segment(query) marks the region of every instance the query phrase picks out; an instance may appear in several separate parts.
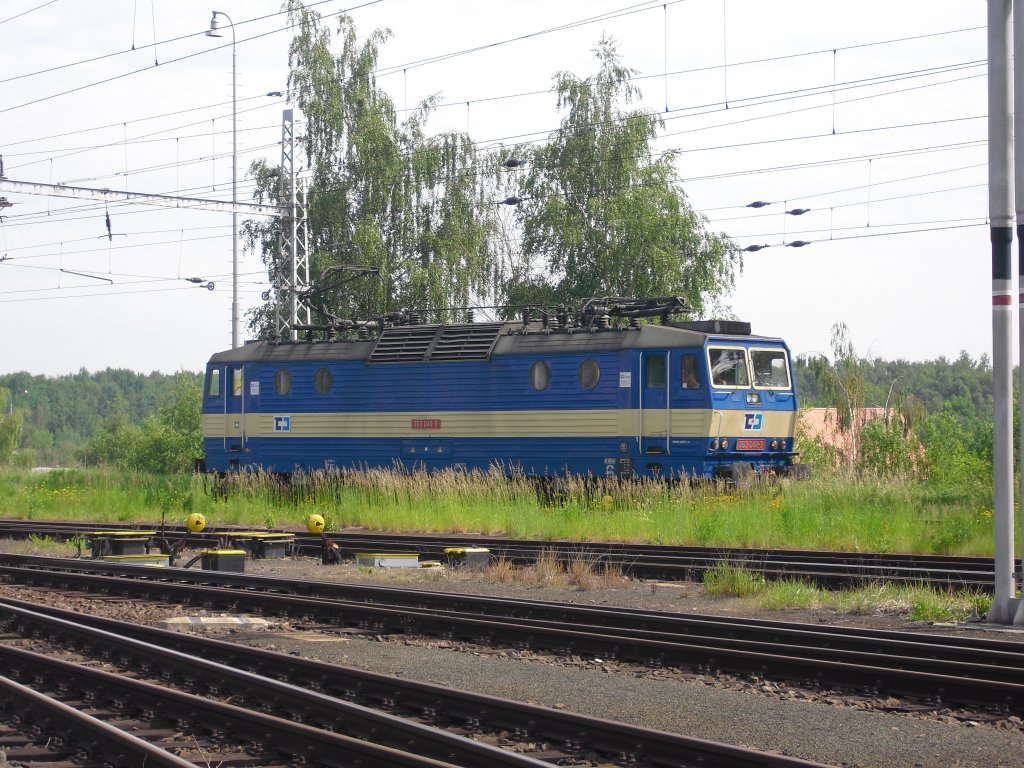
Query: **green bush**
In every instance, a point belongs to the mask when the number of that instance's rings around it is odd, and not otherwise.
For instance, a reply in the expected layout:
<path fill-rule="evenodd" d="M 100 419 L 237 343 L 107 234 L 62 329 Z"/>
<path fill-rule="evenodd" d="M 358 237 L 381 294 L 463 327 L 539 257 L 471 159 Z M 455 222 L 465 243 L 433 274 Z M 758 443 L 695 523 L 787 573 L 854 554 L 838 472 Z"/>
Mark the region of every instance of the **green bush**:
<path fill-rule="evenodd" d="M 943 412 L 933 415 L 926 420 L 922 430 L 922 439 L 925 450 L 925 463 L 928 484 L 935 490 L 961 498 L 978 493 L 982 486 L 990 486 L 992 475 L 992 460 L 977 448 L 977 441 L 950 409 L 946 408 Z"/>
<path fill-rule="evenodd" d="M 905 433 L 898 418 L 893 418 L 889 424 L 882 420 L 873 421 L 864 425 L 860 433 L 859 471 L 877 477 L 908 477 L 915 474 L 917 467 L 917 459 L 920 449 L 916 435 L 911 431 Z"/>
<path fill-rule="evenodd" d="M 84 463 L 111 466 L 126 470 L 136 470 L 158 474 L 185 472 L 191 470 L 194 459 L 202 454 L 201 409 L 202 394 L 200 386 L 193 375 L 183 372 L 176 377 L 174 389 L 166 400 L 158 405 L 157 411 L 146 419 L 141 426 L 129 423 L 123 411 L 116 412 L 105 421 L 102 429 L 89 443 L 81 457 Z"/>

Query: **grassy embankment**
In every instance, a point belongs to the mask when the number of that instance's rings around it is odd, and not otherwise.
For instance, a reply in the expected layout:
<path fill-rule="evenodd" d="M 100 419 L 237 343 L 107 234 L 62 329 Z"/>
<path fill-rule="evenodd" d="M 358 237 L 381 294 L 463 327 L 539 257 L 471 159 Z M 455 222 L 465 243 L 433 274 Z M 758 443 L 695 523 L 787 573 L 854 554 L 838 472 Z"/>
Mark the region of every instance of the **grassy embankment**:
<path fill-rule="evenodd" d="M 732 547 L 777 547 L 833 550 L 991 555 L 992 551 L 992 517 L 990 491 L 962 489 L 940 493 L 917 481 L 863 481 L 826 477 L 798 483 L 782 482 L 757 486 L 740 492 L 714 485 L 621 484 L 590 493 L 583 483 L 570 483 L 559 503 L 545 504 L 527 481 L 509 481 L 497 474 L 409 476 L 383 471 L 348 476 L 314 475 L 289 488 L 266 476 L 241 477 L 220 494 L 207 479 L 188 476 L 161 477 L 94 470 L 62 470 L 45 474 L 11 471 L 0 472 L 0 516 L 7 518 L 112 521 L 154 524 L 165 514 L 169 523 L 181 523 L 189 512 L 204 513 L 210 525 L 240 525 L 256 527 L 299 526 L 311 512 L 324 515 L 330 530 L 356 526 L 385 531 L 431 531 L 586 541 L 626 541 Z M 923 603 L 924 596 L 909 597 L 889 591 L 843 597 L 844 603 L 806 585 L 766 585 L 753 578 L 753 588 L 735 590 L 732 576 L 708 583 L 711 593 L 751 595 L 768 607 L 834 607 L 838 610 L 870 610 L 870 605 Z M 966 613 L 977 600 L 962 594 L 953 613 Z M 922 610 L 919 617 L 939 618 L 949 612 Z"/>

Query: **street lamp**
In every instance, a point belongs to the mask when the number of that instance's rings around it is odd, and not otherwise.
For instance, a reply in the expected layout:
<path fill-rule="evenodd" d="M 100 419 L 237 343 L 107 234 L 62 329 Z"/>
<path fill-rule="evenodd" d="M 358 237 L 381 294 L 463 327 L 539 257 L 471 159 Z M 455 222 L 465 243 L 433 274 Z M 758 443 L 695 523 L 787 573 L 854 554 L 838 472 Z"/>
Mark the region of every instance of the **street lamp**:
<path fill-rule="evenodd" d="M 230 25 L 232 34 L 232 180 L 232 203 L 237 205 L 237 107 L 236 88 L 237 80 L 235 31 L 233 21 L 225 12 L 213 11 L 207 36 L 218 38 L 223 36 L 219 30 L 218 16 L 224 17 Z M 238 271 L 238 213 L 235 209 L 232 214 L 233 241 L 232 246 L 232 291 L 231 324 L 232 348 L 240 347 L 240 321 Z"/>

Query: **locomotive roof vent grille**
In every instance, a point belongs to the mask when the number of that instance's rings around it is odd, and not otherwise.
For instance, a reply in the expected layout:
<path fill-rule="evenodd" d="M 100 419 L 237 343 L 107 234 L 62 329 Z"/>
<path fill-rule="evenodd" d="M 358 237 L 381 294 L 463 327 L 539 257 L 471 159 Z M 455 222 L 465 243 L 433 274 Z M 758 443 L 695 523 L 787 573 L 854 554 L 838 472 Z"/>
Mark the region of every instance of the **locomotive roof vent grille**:
<path fill-rule="evenodd" d="M 437 326 L 426 326 L 419 325 L 389 328 L 382 331 L 368 359 L 369 362 L 411 362 L 423 360 L 433 340 L 437 330 Z"/>
<path fill-rule="evenodd" d="M 379 337 L 368 359 L 370 363 L 470 360 L 487 360 L 504 327 L 504 323 L 473 323 L 456 325 L 406 326 L 385 329 Z"/>
<path fill-rule="evenodd" d="M 433 348 L 429 355 L 429 360 L 483 360 L 488 358 L 503 328 L 503 323 L 467 324 L 446 326 L 442 328 Z"/>

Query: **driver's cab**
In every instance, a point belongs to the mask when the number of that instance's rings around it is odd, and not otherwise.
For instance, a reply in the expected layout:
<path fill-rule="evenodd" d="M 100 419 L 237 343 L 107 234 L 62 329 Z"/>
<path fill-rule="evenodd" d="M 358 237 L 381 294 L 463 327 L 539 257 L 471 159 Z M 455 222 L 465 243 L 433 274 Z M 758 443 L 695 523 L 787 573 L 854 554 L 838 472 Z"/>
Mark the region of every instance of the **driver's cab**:
<path fill-rule="evenodd" d="M 792 385 L 787 351 L 781 347 L 754 347 L 724 345 L 709 345 L 707 349 L 708 363 L 712 387 L 721 390 L 761 389 L 770 390 L 790 390 Z"/>

